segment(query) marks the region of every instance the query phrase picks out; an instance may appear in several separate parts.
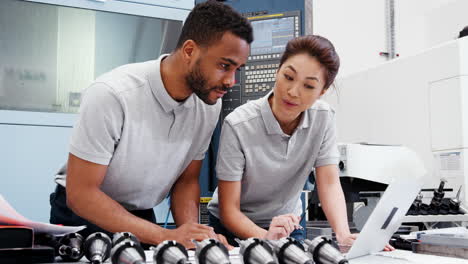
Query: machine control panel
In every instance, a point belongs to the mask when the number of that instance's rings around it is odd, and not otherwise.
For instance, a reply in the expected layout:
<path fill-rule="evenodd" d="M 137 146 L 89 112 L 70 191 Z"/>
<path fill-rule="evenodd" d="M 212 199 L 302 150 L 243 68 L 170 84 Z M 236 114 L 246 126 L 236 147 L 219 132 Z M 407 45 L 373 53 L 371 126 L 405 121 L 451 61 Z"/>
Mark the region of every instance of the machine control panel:
<path fill-rule="evenodd" d="M 275 81 L 276 72 L 280 63 L 261 63 L 257 64 L 253 63 L 245 66 L 245 82 L 243 92 L 244 96 L 260 96 L 272 89 Z"/>

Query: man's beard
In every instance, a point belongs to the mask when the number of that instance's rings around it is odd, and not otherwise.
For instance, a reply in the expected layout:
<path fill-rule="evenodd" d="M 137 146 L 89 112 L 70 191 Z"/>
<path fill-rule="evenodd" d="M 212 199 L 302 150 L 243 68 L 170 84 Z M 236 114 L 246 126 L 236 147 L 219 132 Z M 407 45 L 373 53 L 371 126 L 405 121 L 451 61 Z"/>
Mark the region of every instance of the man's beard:
<path fill-rule="evenodd" d="M 200 68 L 199 61 L 197 61 L 193 69 L 186 75 L 185 79 L 188 86 L 197 96 L 199 98 L 205 103 L 209 105 L 213 105 L 216 104 L 217 100 L 212 101 L 208 98 L 211 91 L 216 90 L 222 91 L 226 91 L 228 87 L 222 86 L 207 87 L 207 80 L 203 75 Z"/>

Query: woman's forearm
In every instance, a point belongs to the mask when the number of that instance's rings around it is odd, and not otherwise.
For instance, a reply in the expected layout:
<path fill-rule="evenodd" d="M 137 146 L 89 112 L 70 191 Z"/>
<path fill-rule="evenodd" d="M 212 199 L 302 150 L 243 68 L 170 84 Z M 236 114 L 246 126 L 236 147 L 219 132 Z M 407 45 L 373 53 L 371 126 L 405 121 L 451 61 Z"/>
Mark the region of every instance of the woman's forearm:
<path fill-rule="evenodd" d="M 347 213 L 345 201 L 342 189 L 340 183 L 330 185 L 327 191 L 319 192 L 322 207 L 329 222 L 335 232 L 338 236 L 342 236 L 346 235 L 350 233 L 347 218 Z"/>
<path fill-rule="evenodd" d="M 228 209 L 226 208 L 220 212 L 221 216 L 220 216 L 222 224 L 229 230 L 238 237 L 242 239 L 253 237 L 262 238 L 266 236 L 267 230 L 264 229 L 258 226 L 244 214 L 236 208 Z"/>
<path fill-rule="evenodd" d="M 325 167 L 321 167 L 317 169 L 317 184 L 318 192 L 322 208 L 331 226 L 339 238 L 350 234 L 348 222 L 346 205 L 342 188 L 339 179 L 338 171 L 334 168 L 335 166 L 329 168 Z"/>

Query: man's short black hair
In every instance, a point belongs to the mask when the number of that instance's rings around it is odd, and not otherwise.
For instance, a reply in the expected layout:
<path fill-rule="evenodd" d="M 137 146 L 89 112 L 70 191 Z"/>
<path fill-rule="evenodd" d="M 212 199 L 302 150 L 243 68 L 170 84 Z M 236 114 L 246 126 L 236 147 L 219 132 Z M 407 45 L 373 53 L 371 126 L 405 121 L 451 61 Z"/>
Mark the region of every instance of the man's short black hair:
<path fill-rule="evenodd" d="M 185 41 L 191 39 L 201 46 L 206 47 L 221 39 L 224 33 L 229 31 L 230 32 L 244 40 L 249 44 L 253 41 L 253 37 L 252 28 L 247 19 L 243 17 L 231 7 L 213 0 L 210 0 L 203 3 L 197 4 L 188 16 L 183 26 L 181 34 L 178 41 L 176 49 L 180 49 Z"/>

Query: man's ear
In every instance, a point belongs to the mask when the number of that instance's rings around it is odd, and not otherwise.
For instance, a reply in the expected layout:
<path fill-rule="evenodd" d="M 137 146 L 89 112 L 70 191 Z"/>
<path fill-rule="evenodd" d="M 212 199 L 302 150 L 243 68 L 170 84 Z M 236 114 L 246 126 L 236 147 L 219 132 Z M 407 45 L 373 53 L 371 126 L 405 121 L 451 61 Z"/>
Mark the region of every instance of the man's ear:
<path fill-rule="evenodd" d="M 183 58 L 186 63 L 189 64 L 198 56 L 199 51 L 199 47 L 193 40 L 189 39 L 184 42 L 181 48 Z"/>

